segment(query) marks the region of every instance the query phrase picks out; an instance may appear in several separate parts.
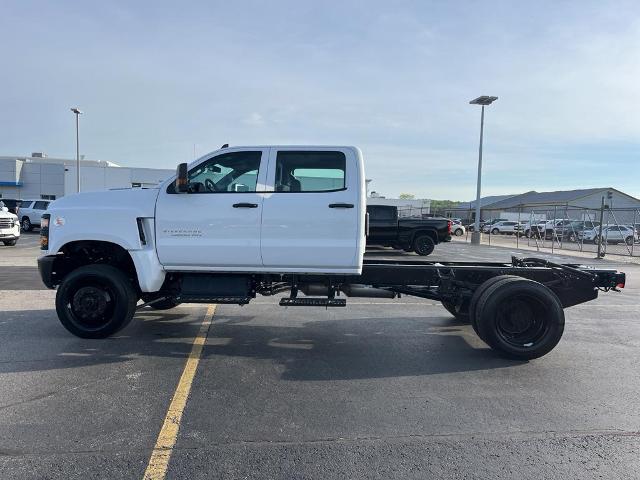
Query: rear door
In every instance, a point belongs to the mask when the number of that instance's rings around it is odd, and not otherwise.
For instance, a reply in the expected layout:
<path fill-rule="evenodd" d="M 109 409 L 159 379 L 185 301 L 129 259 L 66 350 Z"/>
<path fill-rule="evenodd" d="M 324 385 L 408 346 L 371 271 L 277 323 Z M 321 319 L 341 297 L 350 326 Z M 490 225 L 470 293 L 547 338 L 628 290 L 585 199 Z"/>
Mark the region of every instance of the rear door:
<path fill-rule="evenodd" d="M 219 151 L 190 167 L 188 175 L 192 193 L 175 193 L 173 183 L 159 193 L 156 209 L 156 227 L 157 251 L 160 262 L 170 270 L 175 269 L 246 271 L 263 265 L 260 253 L 260 226 L 266 170 L 269 148 L 256 148 L 248 150 L 230 149 Z"/>
<path fill-rule="evenodd" d="M 364 199 L 360 196 L 361 174 L 356 150 L 349 148 L 327 148 L 273 147 L 270 154 L 267 184 L 272 193 L 266 193 L 263 206 L 262 221 L 261 250 L 264 266 L 275 270 L 338 271 L 344 269 L 353 271 L 359 269 L 363 246 L 364 226 Z"/>

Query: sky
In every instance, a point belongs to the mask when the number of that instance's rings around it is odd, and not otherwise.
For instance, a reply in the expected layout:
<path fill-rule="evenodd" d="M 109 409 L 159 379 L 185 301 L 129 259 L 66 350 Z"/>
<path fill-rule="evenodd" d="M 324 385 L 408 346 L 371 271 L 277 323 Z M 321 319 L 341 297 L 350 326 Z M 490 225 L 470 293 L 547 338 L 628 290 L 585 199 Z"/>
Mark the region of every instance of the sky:
<path fill-rule="evenodd" d="M 486 110 L 483 164 L 483 195 L 611 186 L 640 198 L 640 3 L 636 1 L 376 1 L 172 1 L 0 1 L 0 156 L 45 151 L 50 157 L 75 157 L 75 123 L 69 107 L 81 107 L 81 153 L 90 159 L 108 160 L 128 166 L 170 168 L 228 144 L 235 145 L 300 144 L 356 145 L 362 149 L 371 189 L 390 198 L 408 192 L 419 198 L 466 200 L 475 198 L 481 109 L 468 101 L 480 95 L 494 95 L 500 98 Z"/>

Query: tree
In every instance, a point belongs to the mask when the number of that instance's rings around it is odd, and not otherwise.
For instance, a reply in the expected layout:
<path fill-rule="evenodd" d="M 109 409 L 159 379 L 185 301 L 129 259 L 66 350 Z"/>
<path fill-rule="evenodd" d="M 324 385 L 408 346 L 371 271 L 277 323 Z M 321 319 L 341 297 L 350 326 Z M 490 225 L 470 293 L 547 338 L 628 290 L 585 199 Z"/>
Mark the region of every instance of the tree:
<path fill-rule="evenodd" d="M 415 199 L 415 195 L 414 194 L 406 193 L 401 193 L 399 196 L 400 199 L 406 200 L 410 200 Z"/>

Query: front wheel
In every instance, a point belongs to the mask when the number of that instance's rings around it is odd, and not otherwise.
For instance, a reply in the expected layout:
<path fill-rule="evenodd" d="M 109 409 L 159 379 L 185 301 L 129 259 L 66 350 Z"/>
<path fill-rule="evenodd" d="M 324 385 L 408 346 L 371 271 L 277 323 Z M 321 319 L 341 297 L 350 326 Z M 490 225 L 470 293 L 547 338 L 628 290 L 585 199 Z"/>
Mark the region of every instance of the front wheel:
<path fill-rule="evenodd" d="M 625 239 L 625 243 L 629 246 L 630 246 L 634 243 L 633 239 L 634 238 L 630 236 Z"/>
<path fill-rule="evenodd" d="M 418 237 L 414 240 L 413 250 L 419 255 L 424 256 L 430 255 L 433 251 L 435 247 L 435 243 L 431 237 L 427 235 L 423 235 Z"/>
<path fill-rule="evenodd" d="M 81 338 L 105 338 L 115 333 L 126 326 L 134 316 L 137 300 L 137 295 L 131 280 L 121 270 L 109 265 L 98 264 L 83 266 L 73 271 L 66 276 L 58 288 L 56 298 L 56 310 L 60 321 L 69 332 Z"/>
<path fill-rule="evenodd" d="M 494 228 L 495 229 L 491 230 L 491 234 L 496 235 L 500 233 L 499 230 L 500 229 Z"/>
<path fill-rule="evenodd" d="M 14 240 L 10 240 L 4 241 L 3 242 L 5 246 L 15 246 L 17 242 L 17 241 L 15 238 Z"/>
<path fill-rule="evenodd" d="M 26 232 L 27 232 L 31 231 L 33 227 L 28 217 L 24 217 L 22 220 L 21 225 L 22 230 Z"/>
<path fill-rule="evenodd" d="M 454 234 L 456 236 L 462 236 L 463 234 L 463 230 L 459 228 L 457 229 L 455 229 Z"/>

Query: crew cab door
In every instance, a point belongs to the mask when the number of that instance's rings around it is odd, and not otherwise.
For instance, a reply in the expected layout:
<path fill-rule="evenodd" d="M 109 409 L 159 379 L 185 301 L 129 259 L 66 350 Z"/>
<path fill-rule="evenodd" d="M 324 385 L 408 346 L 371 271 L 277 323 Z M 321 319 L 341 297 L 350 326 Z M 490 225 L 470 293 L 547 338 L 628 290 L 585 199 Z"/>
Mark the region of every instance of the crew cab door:
<path fill-rule="evenodd" d="M 255 148 L 250 150 L 230 149 L 219 151 L 191 166 L 188 173 L 190 193 L 176 193 L 173 183 L 160 192 L 156 208 L 156 246 L 160 262 L 169 269 L 214 270 L 246 270 L 262 266 L 260 251 L 260 222 L 262 211 L 268 149 Z"/>
<path fill-rule="evenodd" d="M 273 147 L 270 154 L 267 184 L 271 193 L 267 193 L 263 204 L 261 249 L 264 266 L 279 271 L 296 271 L 303 268 L 307 271 L 356 271 L 360 268 L 364 249 L 364 219 L 365 207 L 364 190 L 360 188 L 364 181 L 358 152 L 354 149 L 294 147 L 278 148 Z"/>

